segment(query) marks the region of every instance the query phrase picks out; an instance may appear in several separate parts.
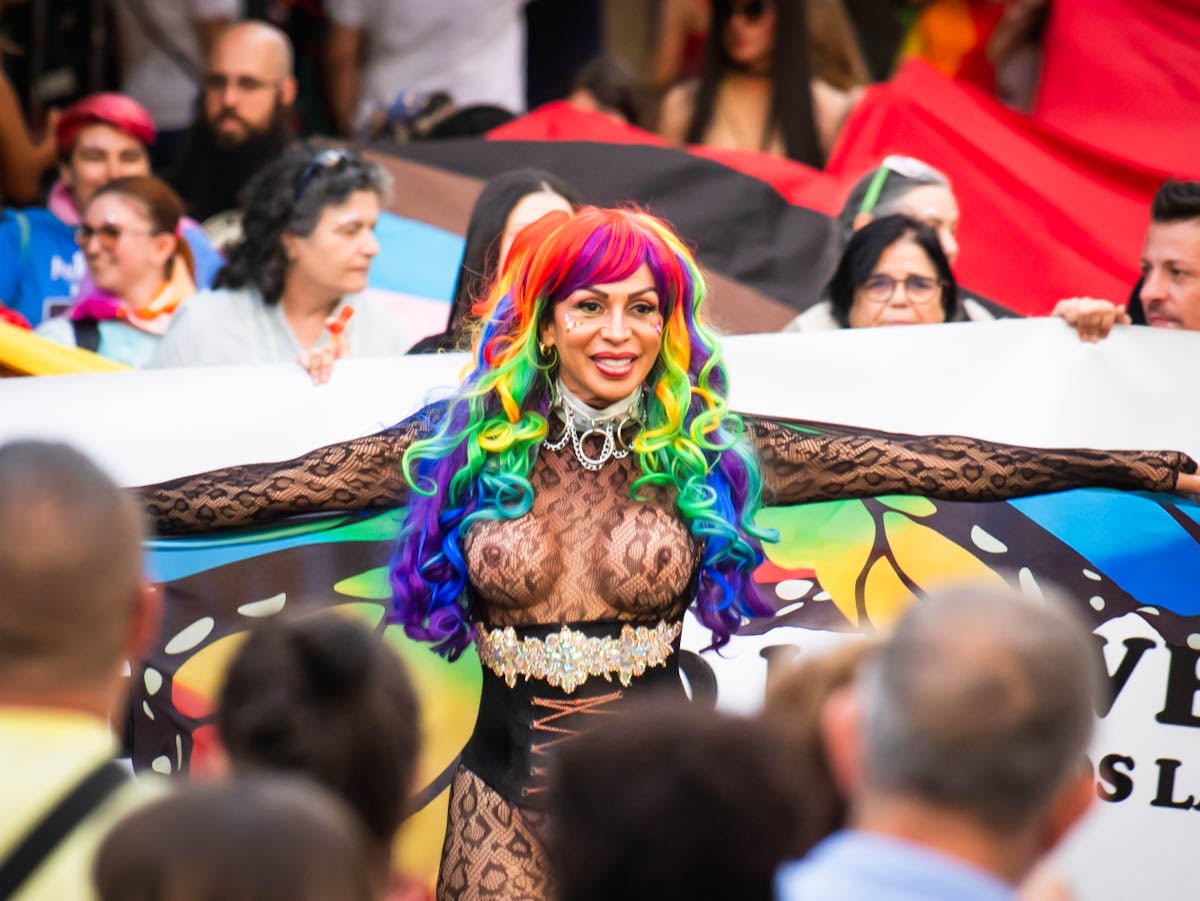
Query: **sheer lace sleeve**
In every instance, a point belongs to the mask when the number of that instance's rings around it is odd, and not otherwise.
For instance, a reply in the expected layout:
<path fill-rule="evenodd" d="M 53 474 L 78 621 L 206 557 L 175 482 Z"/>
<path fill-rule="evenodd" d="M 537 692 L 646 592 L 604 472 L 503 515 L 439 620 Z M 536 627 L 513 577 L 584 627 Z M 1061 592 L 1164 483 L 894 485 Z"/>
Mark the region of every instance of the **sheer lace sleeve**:
<path fill-rule="evenodd" d="M 395 505 L 406 485 L 401 470 L 401 456 L 412 442 L 431 433 L 440 421 L 447 405 L 434 403 L 394 426 L 369 436 L 323 447 L 289 461 L 229 467 L 136 489 L 158 534 L 200 532 L 259 523 L 301 513 L 388 508 Z"/>
<path fill-rule="evenodd" d="M 1120 451 L 1027 448 L 956 436 L 911 436 L 812 423 L 744 416 L 748 434 L 756 448 L 763 468 L 764 504 L 780 505 L 893 493 L 916 494 L 951 500 L 989 501 L 1089 486 L 1169 492 L 1174 489 L 1178 474 L 1196 472 L 1196 463 L 1184 453 L 1169 451 Z"/>

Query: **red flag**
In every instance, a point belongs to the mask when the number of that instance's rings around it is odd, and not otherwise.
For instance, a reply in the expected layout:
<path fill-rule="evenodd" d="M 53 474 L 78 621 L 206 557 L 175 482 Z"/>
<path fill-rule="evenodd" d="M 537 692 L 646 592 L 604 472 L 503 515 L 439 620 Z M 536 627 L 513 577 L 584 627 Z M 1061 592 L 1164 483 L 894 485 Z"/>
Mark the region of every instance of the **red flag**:
<path fill-rule="evenodd" d="M 916 156 L 945 171 L 953 183 L 963 213 L 959 236 L 962 251 L 955 271 L 962 283 L 1024 314 L 1045 314 L 1063 296 L 1090 295 L 1124 301 L 1136 279 L 1150 201 L 1164 174 L 1079 143 L 1052 128 L 1009 110 L 985 95 L 943 77 L 921 62 L 910 62 L 890 83 L 869 89 L 847 123 L 826 169 L 849 180 L 874 166 L 889 152 Z"/>
<path fill-rule="evenodd" d="M 1200 4 L 1193 0 L 1053 0 L 1045 39 L 1045 60 L 1034 115 L 1039 121 L 1053 126 L 1081 141 L 1103 149 L 1133 164 L 1155 170 L 1163 176 L 1200 179 Z"/>

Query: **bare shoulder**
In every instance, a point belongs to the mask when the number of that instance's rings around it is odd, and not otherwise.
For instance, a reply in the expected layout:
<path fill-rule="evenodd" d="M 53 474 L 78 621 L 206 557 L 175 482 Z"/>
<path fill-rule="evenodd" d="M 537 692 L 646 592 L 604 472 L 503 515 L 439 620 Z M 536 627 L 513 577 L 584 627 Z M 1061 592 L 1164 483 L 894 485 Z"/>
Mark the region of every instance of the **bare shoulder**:
<path fill-rule="evenodd" d="M 671 88 L 664 96 L 659 110 L 658 133 L 673 144 L 685 144 L 687 131 L 695 106 L 698 84 L 697 80 L 690 80 Z"/>
<path fill-rule="evenodd" d="M 846 120 L 862 95 L 862 88 L 858 87 L 847 90 L 842 90 L 819 78 L 813 78 L 812 83 L 813 114 L 819 140 L 826 154 L 830 151 Z"/>

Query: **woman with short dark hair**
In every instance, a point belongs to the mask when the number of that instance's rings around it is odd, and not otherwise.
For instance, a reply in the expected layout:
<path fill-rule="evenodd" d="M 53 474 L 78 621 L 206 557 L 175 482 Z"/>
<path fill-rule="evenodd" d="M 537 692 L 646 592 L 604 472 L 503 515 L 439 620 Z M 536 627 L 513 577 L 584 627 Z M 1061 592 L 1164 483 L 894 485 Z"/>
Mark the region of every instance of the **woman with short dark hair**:
<path fill-rule="evenodd" d="M 551 767 L 549 854 L 554 869 L 557 901 L 609 901 L 613 899 L 653 898 L 657 901 L 692 901 L 699 898 L 769 901 L 775 868 L 801 854 L 810 813 L 807 797 L 810 787 L 798 778 L 782 732 L 766 719 L 748 719 L 663 699 L 606 721 L 579 741 L 563 743 Z"/>
<path fill-rule="evenodd" d="M 413 341 L 401 318 L 377 303 L 359 296 L 366 288 L 370 263 L 380 250 L 373 231 L 391 181 L 380 167 L 341 149 L 316 150 L 302 147 L 290 150 L 255 176 L 248 185 L 242 239 L 227 250 L 228 262 L 216 278 L 214 291 L 201 293 L 180 308 L 151 365 L 162 367 L 299 361 L 318 383 L 328 380 L 334 360 L 343 356 L 382 356 L 403 353 Z"/>
<path fill-rule="evenodd" d="M 944 323 L 958 318 L 957 285 L 936 233 L 928 226 L 907 216 L 895 215 L 876 220 L 853 235 L 830 282 L 829 292 L 833 317 L 841 328 L 856 328 L 892 325 Z"/>
<path fill-rule="evenodd" d="M 885 158 L 880 165 L 861 176 L 851 189 L 836 220 L 837 246 L 843 252 L 856 231 L 883 217 L 901 214 L 925 224 L 934 231 L 950 266 L 954 265 L 959 252 L 957 233 L 960 216 L 959 206 L 951 184 L 945 174 L 921 160 L 911 157 L 892 155 Z M 782 331 L 820 331 L 846 327 L 845 322 L 834 315 L 827 284 L 821 295 L 821 299 L 787 324 Z M 1005 313 L 986 300 L 960 288 L 956 290 L 957 306 L 946 320 L 990 321 Z"/>

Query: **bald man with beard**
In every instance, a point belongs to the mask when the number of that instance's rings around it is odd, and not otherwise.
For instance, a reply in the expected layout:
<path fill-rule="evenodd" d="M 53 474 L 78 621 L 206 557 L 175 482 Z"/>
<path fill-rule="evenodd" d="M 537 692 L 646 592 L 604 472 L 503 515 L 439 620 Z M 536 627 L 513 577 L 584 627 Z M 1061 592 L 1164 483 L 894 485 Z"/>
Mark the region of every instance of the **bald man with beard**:
<path fill-rule="evenodd" d="M 298 87 L 293 72 L 293 49 L 286 34 L 274 26 L 260 21 L 245 21 L 227 28 L 214 44 L 208 60 L 198 111 L 179 159 L 166 177 L 183 199 L 190 215 L 201 220 L 237 208 L 240 191 L 253 174 L 280 155 L 294 136 L 292 113 Z"/>
<path fill-rule="evenodd" d="M 25 900 L 91 897 L 91 861 L 108 828 L 133 807 L 159 792 L 154 786 L 132 780 L 126 769 L 112 761 L 116 747 L 111 722 L 126 705 L 125 663 L 138 660 L 157 634 L 159 622 L 156 596 L 142 577 L 142 522 L 140 510 L 129 496 L 78 452 L 59 444 L 19 441 L 0 448 L 0 682 L 0 897 Z M 56 809 L 71 812 L 58 839 L 30 840 Z M 17 851 L 40 851 L 25 858 Z"/>

